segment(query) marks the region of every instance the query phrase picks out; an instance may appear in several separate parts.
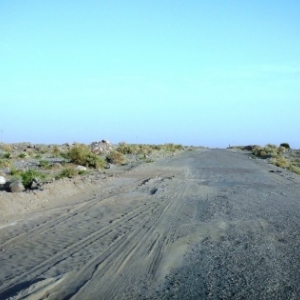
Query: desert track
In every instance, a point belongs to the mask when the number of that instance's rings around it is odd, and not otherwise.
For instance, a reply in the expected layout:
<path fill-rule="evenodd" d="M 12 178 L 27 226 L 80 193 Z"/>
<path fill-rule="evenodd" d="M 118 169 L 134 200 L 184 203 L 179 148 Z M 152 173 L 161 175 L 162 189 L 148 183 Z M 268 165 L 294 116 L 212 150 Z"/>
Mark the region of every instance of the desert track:
<path fill-rule="evenodd" d="M 74 204 L 67 202 L 58 209 L 45 211 L 21 220 L 16 220 L 9 226 L 0 229 L 0 299 L 243 299 L 298 299 L 300 274 L 299 248 L 300 244 L 300 181 L 298 176 L 262 162 L 249 159 L 245 153 L 223 150 L 196 150 L 151 164 L 144 165 L 117 178 L 90 198 Z"/>

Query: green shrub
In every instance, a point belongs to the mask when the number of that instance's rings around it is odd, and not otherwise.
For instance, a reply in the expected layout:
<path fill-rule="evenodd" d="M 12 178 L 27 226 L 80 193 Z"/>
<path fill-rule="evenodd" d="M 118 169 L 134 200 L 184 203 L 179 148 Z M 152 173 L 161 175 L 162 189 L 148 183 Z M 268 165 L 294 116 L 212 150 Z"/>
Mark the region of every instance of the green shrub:
<path fill-rule="evenodd" d="M 91 149 L 87 146 L 83 144 L 78 144 L 73 146 L 70 150 L 67 155 L 73 163 L 89 167 L 96 168 L 103 168 L 106 164 L 103 158 L 91 152 Z"/>
<path fill-rule="evenodd" d="M 60 155 L 61 157 L 67 160 L 71 160 L 69 153 L 70 152 L 61 152 Z"/>
<path fill-rule="evenodd" d="M 33 181 L 41 179 L 45 179 L 46 177 L 46 175 L 44 174 L 31 169 L 28 169 L 30 170 L 21 173 L 21 176 L 22 182 L 25 188 L 29 188 L 31 185 Z"/>
<path fill-rule="evenodd" d="M 125 159 L 124 155 L 121 153 L 117 151 L 112 151 L 111 153 L 106 156 L 107 163 L 108 162 L 114 164 L 120 164 L 124 163 Z"/>
<path fill-rule="evenodd" d="M 127 144 L 123 142 L 124 143 L 120 143 L 118 147 L 116 148 L 116 152 L 117 151 L 123 154 L 136 154 L 138 150 L 138 146 L 136 145 Z"/>
<path fill-rule="evenodd" d="M 16 176 L 20 177 L 23 172 L 22 170 L 15 169 L 13 166 L 10 170 L 11 177 L 12 176 Z"/>
<path fill-rule="evenodd" d="M 86 160 L 86 166 L 91 167 L 97 169 L 101 169 L 105 167 L 106 165 L 106 164 L 105 160 L 101 157 L 93 153 L 91 153 L 87 155 Z"/>
<path fill-rule="evenodd" d="M 74 145 L 70 150 L 68 154 L 71 160 L 71 162 L 82 165 L 86 165 L 86 158 L 91 152 L 90 148 L 87 146 L 83 144 L 77 144 L 79 145 Z"/>
<path fill-rule="evenodd" d="M 64 169 L 54 178 L 59 179 L 66 177 L 71 178 L 78 175 L 80 173 L 74 168 L 72 167 L 68 167 Z"/>
<path fill-rule="evenodd" d="M 39 161 L 39 165 L 41 168 L 45 168 L 46 169 L 50 167 L 50 162 L 46 160 L 41 160 Z"/>
<path fill-rule="evenodd" d="M 19 158 L 26 158 L 27 156 L 27 154 L 25 153 L 21 153 L 20 155 L 19 153 Z"/>
<path fill-rule="evenodd" d="M 11 158 L 11 153 L 5 153 L 1 156 L 6 159 L 7 159 Z"/>

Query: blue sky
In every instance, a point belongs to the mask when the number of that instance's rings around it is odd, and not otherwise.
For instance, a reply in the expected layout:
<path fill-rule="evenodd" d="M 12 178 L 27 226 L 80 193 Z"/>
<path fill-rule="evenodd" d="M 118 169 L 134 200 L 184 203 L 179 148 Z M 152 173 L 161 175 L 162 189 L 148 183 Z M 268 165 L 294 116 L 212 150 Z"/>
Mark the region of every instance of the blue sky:
<path fill-rule="evenodd" d="M 289 142 L 292 147 L 300 148 L 299 132 L 300 128 L 300 38 L 300 1 L 236 1 L 170 1 L 164 0 L 154 1 L 94 1 L 90 0 L 80 1 L 33 1 L 12 0 L 0 2 L 0 120 L 1 140 L 5 142 L 60 143 L 77 141 L 86 143 L 107 138 L 114 143 L 124 141 L 131 143 L 164 143 L 168 142 L 215 147 L 226 147 L 230 144 L 241 145 Z"/>

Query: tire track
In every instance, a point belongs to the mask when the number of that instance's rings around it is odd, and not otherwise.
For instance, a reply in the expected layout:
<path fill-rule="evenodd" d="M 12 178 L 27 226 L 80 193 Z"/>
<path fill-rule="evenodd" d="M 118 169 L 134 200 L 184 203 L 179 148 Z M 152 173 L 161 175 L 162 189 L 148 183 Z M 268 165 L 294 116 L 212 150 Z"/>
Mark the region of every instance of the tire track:
<path fill-rule="evenodd" d="M 7 284 L 2 284 L 0 291 L 1 292 L 7 289 L 17 283 L 27 280 L 31 280 L 44 273 L 51 268 L 55 268 L 55 266 L 78 252 L 81 251 L 95 243 L 101 239 L 106 238 L 106 240 L 110 240 L 114 241 L 114 235 L 116 234 L 121 236 L 120 233 L 126 234 L 126 230 L 122 229 L 129 223 L 132 223 L 137 217 L 146 217 L 150 214 L 149 210 L 155 210 L 158 205 L 155 200 L 152 205 L 143 205 L 144 203 L 127 214 L 125 212 L 124 216 L 98 231 L 92 233 L 76 243 L 71 244 L 70 246 L 58 252 L 48 259 L 37 265 L 33 268 L 16 276 L 16 273 L 10 278 L 6 278 Z M 52 227 L 64 224 L 68 221 L 75 221 L 71 219 L 80 212 L 81 216 L 86 210 L 93 209 L 99 203 L 99 199 L 91 199 L 92 202 L 85 205 L 81 205 L 74 210 L 54 220 L 49 223 L 43 224 L 43 228 L 31 229 L 29 237 L 22 235 L 19 239 L 15 238 L 10 245 L 12 250 L 14 245 L 18 243 L 24 243 L 25 241 L 32 240 L 38 241 L 41 235 Z M 111 200 L 115 197 L 121 194 L 124 195 L 125 188 L 121 191 L 101 200 L 109 199 Z M 128 190 L 133 190 L 142 185 L 145 179 L 137 181 L 135 188 L 125 189 Z M 79 210 L 83 208 L 85 210 Z"/>

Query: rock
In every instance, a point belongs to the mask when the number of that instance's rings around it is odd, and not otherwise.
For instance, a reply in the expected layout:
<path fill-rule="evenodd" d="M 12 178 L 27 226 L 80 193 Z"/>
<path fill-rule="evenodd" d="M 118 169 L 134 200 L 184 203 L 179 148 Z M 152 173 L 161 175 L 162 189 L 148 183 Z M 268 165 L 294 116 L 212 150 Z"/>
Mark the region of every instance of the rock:
<path fill-rule="evenodd" d="M 76 167 L 76 170 L 81 171 L 87 171 L 87 168 L 83 166 L 79 165 Z"/>
<path fill-rule="evenodd" d="M 0 184 L 5 184 L 6 183 L 6 179 L 2 176 L 0 176 Z"/>
<path fill-rule="evenodd" d="M 92 152 L 96 154 L 107 153 L 108 153 L 113 149 L 112 145 L 109 141 L 105 140 L 101 140 L 103 141 L 93 142 L 90 145 L 90 147 Z"/>
<path fill-rule="evenodd" d="M 25 190 L 24 184 L 23 186 L 22 182 L 18 181 L 11 183 L 9 187 L 11 192 L 13 193 L 17 193 L 22 192 Z"/>
<path fill-rule="evenodd" d="M 35 181 L 34 180 L 31 184 L 30 188 L 33 189 L 38 189 L 40 185 Z"/>

